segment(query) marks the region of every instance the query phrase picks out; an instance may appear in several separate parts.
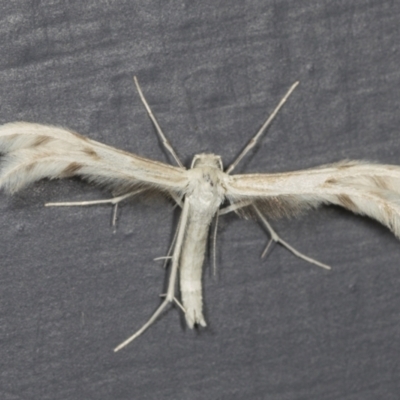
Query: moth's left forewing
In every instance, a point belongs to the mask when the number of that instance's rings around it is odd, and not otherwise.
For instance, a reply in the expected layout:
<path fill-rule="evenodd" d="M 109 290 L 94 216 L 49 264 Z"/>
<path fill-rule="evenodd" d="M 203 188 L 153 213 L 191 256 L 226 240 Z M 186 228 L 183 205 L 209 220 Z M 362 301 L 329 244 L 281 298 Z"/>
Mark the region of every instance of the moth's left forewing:
<path fill-rule="evenodd" d="M 0 174 L 0 186 L 12 193 L 35 181 L 45 178 L 52 179 L 79 176 L 89 181 L 107 188 L 113 190 L 115 194 L 123 194 L 139 188 L 162 192 L 172 193 L 179 196 L 184 193 L 189 180 L 187 170 L 144 158 L 136 155 L 95 141 L 67 129 L 58 127 L 22 122 L 17 122 L 0 126 L 0 152 L 3 156 Z"/>
<path fill-rule="evenodd" d="M 178 195 L 183 194 L 189 182 L 188 171 L 183 168 L 177 167 L 157 161 L 149 159 L 90 140 L 90 142 L 99 158 L 98 163 L 99 170 L 91 171 L 92 177 L 89 175 L 89 180 L 93 180 L 102 184 L 103 178 L 110 177 L 107 186 L 120 193 L 129 190 L 138 186 L 146 186 L 166 192 L 172 192 Z"/>

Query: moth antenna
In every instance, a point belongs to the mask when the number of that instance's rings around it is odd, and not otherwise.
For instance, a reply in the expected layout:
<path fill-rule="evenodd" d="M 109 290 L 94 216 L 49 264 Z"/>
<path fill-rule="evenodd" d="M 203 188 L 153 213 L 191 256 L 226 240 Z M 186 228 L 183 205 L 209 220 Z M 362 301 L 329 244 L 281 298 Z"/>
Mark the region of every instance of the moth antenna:
<path fill-rule="evenodd" d="M 296 256 L 310 263 L 329 270 L 331 269 L 331 267 L 312 258 L 305 255 L 294 248 L 285 241 L 279 237 L 279 236 L 265 218 L 259 210 L 257 206 L 253 205 L 253 207 L 260 219 L 271 235 L 271 239 L 267 246 L 267 250 L 264 250 L 263 254 L 266 253 L 271 242 L 272 241 L 279 243 L 291 252 Z"/>
<path fill-rule="evenodd" d="M 248 143 L 233 163 L 229 166 L 225 172 L 228 174 L 232 172 L 233 170 L 247 153 L 254 147 L 261 136 L 265 131 L 279 111 L 285 103 L 291 94 L 298 85 L 300 81 L 298 81 L 293 84 L 285 95 L 265 122 L 256 134 Z"/>
<path fill-rule="evenodd" d="M 168 150 L 175 160 L 180 167 L 184 168 L 183 164 L 182 163 L 174 150 L 172 146 L 164 134 L 161 129 L 144 96 L 136 76 L 134 76 L 134 81 L 139 94 L 140 98 L 146 109 L 148 114 L 154 125 L 164 147 Z"/>
<path fill-rule="evenodd" d="M 183 207 L 177 235 L 176 242 L 174 249 L 172 262 L 172 266 L 168 284 L 167 292 L 165 296 L 165 299 L 162 303 L 157 309 L 146 323 L 135 333 L 115 348 L 114 351 L 115 353 L 127 345 L 143 333 L 147 329 L 151 326 L 166 307 L 170 303 L 176 300 L 175 297 L 175 290 L 176 280 L 179 263 L 179 258 L 181 254 L 182 247 L 184 235 L 185 232 L 189 214 L 189 203 L 185 202 Z"/>

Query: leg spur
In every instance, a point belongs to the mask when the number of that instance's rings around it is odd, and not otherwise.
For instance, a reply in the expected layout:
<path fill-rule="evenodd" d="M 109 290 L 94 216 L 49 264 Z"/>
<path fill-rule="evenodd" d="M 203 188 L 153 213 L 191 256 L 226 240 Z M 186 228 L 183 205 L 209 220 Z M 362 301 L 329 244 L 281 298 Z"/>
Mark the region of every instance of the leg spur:
<path fill-rule="evenodd" d="M 262 254 L 262 259 L 266 256 L 273 243 L 279 243 L 297 257 L 322 268 L 330 270 L 332 268 L 326 264 L 320 262 L 300 252 L 293 247 L 279 236 L 272 227 L 257 207 L 249 201 L 248 202 L 236 203 L 224 208 L 219 211 L 219 215 L 226 214 L 230 212 L 236 212 L 238 209 L 249 206 L 251 205 L 257 214 L 263 224 L 268 231 L 271 237 L 265 249 Z"/>
<path fill-rule="evenodd" d="M 254 204 L 253 207 L 261 221 L 271 235 L 271 238 L 262 254 L 262 257 L 265 257 L 273 242 L 281 244 L 284 247 L 297 257 L 322 268 L 329 270 L 332 268 L 326 264 L 320 262 L 310 257 L 305 255 L 294 248 L 290 245 L 277 234 L 266 219 Z"/>

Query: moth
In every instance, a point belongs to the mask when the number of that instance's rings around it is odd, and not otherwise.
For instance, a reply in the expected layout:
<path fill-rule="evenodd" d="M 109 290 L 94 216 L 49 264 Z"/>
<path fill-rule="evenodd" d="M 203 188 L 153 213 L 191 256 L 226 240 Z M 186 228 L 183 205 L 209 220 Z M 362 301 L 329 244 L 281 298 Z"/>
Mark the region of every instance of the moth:
<path fill-rule="evenodd" d="M 139 336 L 151 325 L 170 303 L 175 303 L 183 310 L 188 327 L 206 326 L 203 310 L 201 278 L 208 233 L 212 221 L 221 215 L 232 211 L 243 217 L 255 216 L 264 224 L 271 237 L 264 253 L 268 251 L 272 243 L 279 243 L 299 257 L 326 269 L 330 267 L 299 252 L 278 236 L 269 223 L 267 217 L 288 217 L 323 204 L 339 205 L 355 213 L 365 215 L 375 219 L 388 227 L 396 236 L 400 238 L 400 166 L 382 165 L 358 161 L 344 161 L 334 164 L 298 171 L 271 174 L 259 173 L 231 175 L 233 170 L 243 158 L 255 145 L 298 84 L 293 84 L 266 121 L 231 165 L 224 170 L 221 157 L 213 154 L 199 154 L 194 156 L 190 169 L 185 168 L 162 131 L 147 102 L 135 77 L 135 83 L 140 97 L 165 148 L 171 153 L 178 166 L 174 166 L 151 160 L 99 143 L 72 131 L 59 127 L 23 122 L 14 122 L 0 126 L 0 151 L 3 155 L 0 177 L 0 188 L 11 194 L 40 179 L 53 179 L 77 176 L 111 190 L 114 197 L 110 199 L 79 202 L 47 203 L 46 206 L 82 206 L 109 203 L 115 205 L 113 223 L 116 218 L 116 207 L 122 201 L 139 193 L 149 190 L 159 192 L 173 199 L 182 209 L 176 233 L 168 255 L 164 258 L 171 263 L 167 292 L 163 301 L 151 317 L 137 332 L 115 348 L 116 352 Z M 178 274 L 181 303 L 177 297 L 177 284 Z"/>

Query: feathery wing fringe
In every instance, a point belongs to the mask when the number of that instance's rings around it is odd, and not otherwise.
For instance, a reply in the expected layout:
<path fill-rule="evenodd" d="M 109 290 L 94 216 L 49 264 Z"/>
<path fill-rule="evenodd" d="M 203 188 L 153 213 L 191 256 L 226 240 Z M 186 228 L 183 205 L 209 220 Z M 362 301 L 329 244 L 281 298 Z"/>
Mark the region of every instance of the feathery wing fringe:
<path fill-rule="evenodd" d="M 228 198 L 234 203 L 252 200 L 266 215 L 273 217 L 290 216 L 318 206 L 322 204 L 333 204 L 341 206 L 355 213 L 368 216 L 375 219 L 390 228 L 396 236 L 400 238 L 400 166 L 382 165 L 363 162 L 344 161 L 339 163 L 306 170 L 288 173 L 266 174 L 233 175 L 228 188 Z M 245 216 L 251 214 L 251 207 L 245 207 L 242 212 Z"/>
<path fill-rule="evenodd" d="M 11 193 L 21 189 L 27 185 L 43 178 L 51 179 L 78 176 L 115 191 L 120 194 L 130 191 L 138 187 L 142 187 L 181 194 L 188 184 L 187 171 L 183 169 L 143 158 L 100 143 L 63 128 L 23 122 L 16 122 L 0 126 L 0 153 L 4 154 L 2 166 L 0 173 L 0 187 Z"/>

